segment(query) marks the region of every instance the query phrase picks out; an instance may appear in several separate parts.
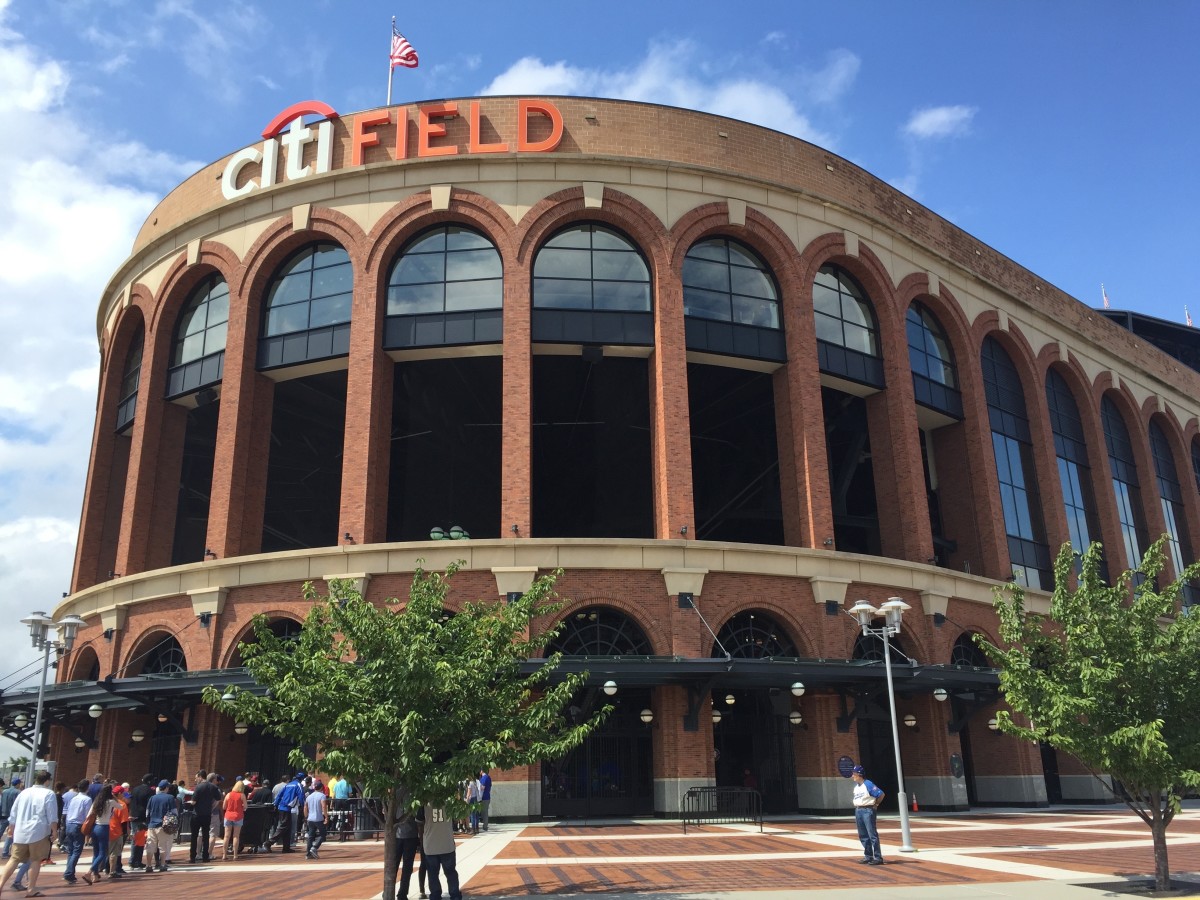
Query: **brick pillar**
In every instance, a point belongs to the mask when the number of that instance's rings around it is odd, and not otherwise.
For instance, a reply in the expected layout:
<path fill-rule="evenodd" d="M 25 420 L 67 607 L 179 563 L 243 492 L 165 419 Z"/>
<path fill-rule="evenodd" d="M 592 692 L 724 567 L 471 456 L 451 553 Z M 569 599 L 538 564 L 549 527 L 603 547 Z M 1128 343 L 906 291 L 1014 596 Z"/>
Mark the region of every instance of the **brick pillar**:
<path fill-rule="evenodd" d="M 671 276 L 658 280 L 658 301 L 655 307 L 655 348 L 650 357 L 650 405 L 655 535 L 656 539 L 680 539 L 683 526 L 695 533 L 692 479 L 688 380 L 681 281 Z"/>
<path fill-rule="evenodd" d="M 532 372 L 530 267 L 532 259 L 506 265 L 504 285 L 502 376 L 503 380 L 502 415 L 501 515 L 500 534 L 506 536 L 533 536 L 537 525 L 532 520 Z M 513 524 L 518 527 L 515 535 L 510 531 Z"/>
<path fill-rule="evenodd" d="M 374 543 L 386 540 L 394 363 L 382 348 L 386 289 L 377 288 L 374 277 L 359 278 L 355 283 L 348 372 L 338 540 L 347 532 L 355 543 Z"/>
<path fill-rule="evenodd" d="M 255 371 L 253 348 L 238 345 L 245 337 L 245 325 L 235 316 L 230 321 L 220 413 L 217 430 L 207 544 L 221 559 L 258 552 L 261 545 L 274 386 L 271 380 Z"/>
<path fill-rule="evenodd" d="M 701 697 L 697 731 L 684 731 L 683 722 L 689 706 L 688 690 L 685 686 L 665 685 L 654 688 L 651 704 L 655 716 L 653 724 L 654 804 L 656 816 L 677 817 L 682 809 L 684 796 L 689 788 L 695 786 L 713 786 L 715 782 L 713 727 L 707 697 Z"/>
<path fill-rule="evenodd" d="M 865 404 L 872 451 L 872 464 L 878 514 L 882 554 L 887 557 L 925 563 L 934 555 L 925 489 L 918 430 L 910 374 L 897 372 L 889 380 L 889 388 L 868 397 Z"/>
<path fill-rule="evenodd" d="M 115 563 L 115 544 L 110 558 L 106 559 L 104 553 L 106 514 L 110 506 L 115 506 L 119 512 L 126 476 L 127 452 L 117 453 L 120 439 L 115 433 L 117 394 L 119 390 L 119 373 L 113 374 L 114 362 L 110 353 L 103 367 L 90 455 L 73 570 L 71 591 L 76 592 L 93 585 L 106 578 L 107 572 Z"/>
<path fill-rule="evenodd" d="M 837 719 L 842 712 L 838 695 L 808 693 L 796 704 L 801 711 L 808 729 L 799 728 L 794 731 L 794 745 L 798 807 L 800 811 L 819 812 L 835 810 L 843 811 L 850 806 L 852 783 L 838 774 L 838 760 L 844 755 L 858 761 L 858 741 L 855 732 L 838 732 Z"/>
<path fill-rule="evenodd" d="M 825 539 L 832 539 L 834 534 L 821 388 L 810 323 L 810 346 L 806 348 L 801 344 L 802 337 L 789 330 L 786 335 L 789 362 L 773 374 L 785 542 L 788 546 L 823 548 Z"/>

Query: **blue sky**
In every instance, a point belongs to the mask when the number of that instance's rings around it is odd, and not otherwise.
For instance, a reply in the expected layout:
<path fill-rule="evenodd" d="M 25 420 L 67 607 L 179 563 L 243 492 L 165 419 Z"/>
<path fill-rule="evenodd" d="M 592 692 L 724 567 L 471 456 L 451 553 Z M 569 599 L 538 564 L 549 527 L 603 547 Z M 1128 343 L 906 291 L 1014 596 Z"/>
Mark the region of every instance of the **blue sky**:
<path fill-rule="evenodd" d="M 69 579 L 94 411 L 98 359 L 93 320 L 101 291 L 154 202 L 198 167 L 252 142 L 273 115 L 297 100 L 318 98 L 344 113 L 384 103 L 390 16 L 421 54 L 420 68 L 396 72 L 393 102 L 490 93 L 573 93 L 661 102 L 737 116 L 814 141 L 862 166 L 1077 298 L 1098 307 L 1102 281 L 1114 305 L 1181 322 L 1185 302 L 1200 314 L 1200 180 L 1196 173 L 1200 5 L 1189 2 L 883 2 L 653 2 L 388 4 L 371 0 L 258 0 L 0 0 L 0 321 L 7 349 L 0 359 L 0 615 L 12 622 L 35 608 L 52 609 Z M 33 656 L 23 638 L 0 633 L 0 678 Z"/>

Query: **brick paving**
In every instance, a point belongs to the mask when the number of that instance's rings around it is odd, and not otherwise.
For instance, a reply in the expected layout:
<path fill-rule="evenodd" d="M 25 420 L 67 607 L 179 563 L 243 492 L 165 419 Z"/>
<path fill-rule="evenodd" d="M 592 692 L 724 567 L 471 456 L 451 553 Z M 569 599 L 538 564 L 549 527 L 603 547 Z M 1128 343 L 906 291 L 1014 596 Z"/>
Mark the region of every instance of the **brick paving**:
<path fill-rule="evenodd" d="M 710 826 L 684 834 L 678 824 L 660 822 L 607 827 L 499 826 L 489 834 L 459 842 L 459 862 L 466 897 L 514 897 L 617 893 L 801 891 L 845 890 L 849 896 L 874 888 L 919 890 L 985 884 L 1080 882 L 1090 879 L 1148 876 L 1154 866 L 1149 832 L 1134 815 L 1109 807 L 1100 810 L 1005 815 L 915 816 L 911 824 L 916 854 L 898 854 L 899 828 L 896 819 L 884 819 L 881 829 L 887 866 L 871 867 L 855 864 L 861 853 L 850 817 L 769 822 L 764 834 L 745 826 Z M 185 895 L 190 900 L 262 900 L 279 897 L 325 900 L 368 900 L 378 896 L 382 885 L 382 842 L 368 841 L 325 845 L 318 861 L 276 854 L 202 865 L 174 864 L 172 872 L 71 887 L 61 882 L 62 863 L 45 869 L 38 885 L 47 896 L 153 900 Z M 1185 810 L 1169 830 L 1170 865 L 1175 878 L 1200 880 L 1200 810 Z M 23 897 L 9 888 L 0 899 Z"/>

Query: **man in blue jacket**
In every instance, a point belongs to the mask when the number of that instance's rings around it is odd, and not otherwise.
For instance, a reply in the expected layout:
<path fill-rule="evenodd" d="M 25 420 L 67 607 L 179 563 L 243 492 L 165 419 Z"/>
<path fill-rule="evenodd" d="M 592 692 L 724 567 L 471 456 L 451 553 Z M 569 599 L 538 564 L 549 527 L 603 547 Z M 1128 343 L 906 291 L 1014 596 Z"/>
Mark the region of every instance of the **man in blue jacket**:
<path fill-rule="evenodd" d="M 302 783 L 305 773 L 299 771 L 294 778 L 284 786 L 275 799 L 275 808 L 277 815 L 277 824 L 265 845 L 268 851 L 276 841 L 282 844 L 282 853 L 295 852 L 293 847 L 294 837 L 292 828 L 293 820 L 293 811 L 299 809 L 304 799 Z"/>
<path fill-rule="evenodd" d="M 883 865 L 876 820 L 877 810 L 885 795 L 883 791 L 865 777 L 865 771 L 862 765 L 854 765 L 851 777 L 855 785 L 852 796 L 858 834 L 864 850 L 864 857 L 859 863 L 873 865 Z"/>

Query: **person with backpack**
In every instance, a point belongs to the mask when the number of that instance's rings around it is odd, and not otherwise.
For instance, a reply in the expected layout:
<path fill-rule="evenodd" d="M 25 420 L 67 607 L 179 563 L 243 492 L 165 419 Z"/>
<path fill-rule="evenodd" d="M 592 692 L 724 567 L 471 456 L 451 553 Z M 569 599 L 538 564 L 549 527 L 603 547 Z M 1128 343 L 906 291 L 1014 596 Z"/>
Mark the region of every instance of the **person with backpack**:
<path fill-rule="evenodd" d="M 172 846 L 179 822 L 177 798 L 169 792 L 171 782 L 163 778 L 159 783 L 157 792 L 150 800 L 147 806 L 148 834 L 145 851 L 146 872 L 151 872 L 155 867 L 156 854 L 161 854 L 161 858 L 157 865 L 157 870 L 165 873 L 168 869 Z"/>

